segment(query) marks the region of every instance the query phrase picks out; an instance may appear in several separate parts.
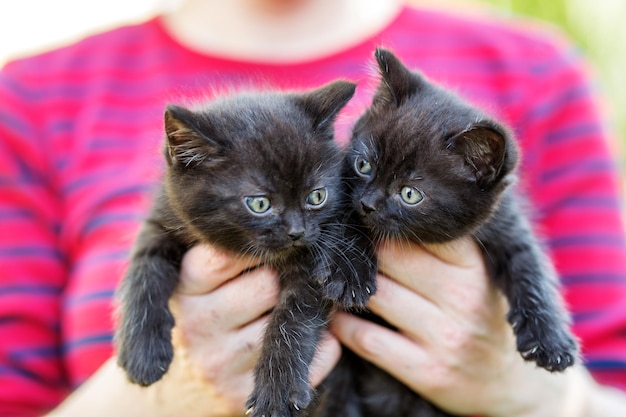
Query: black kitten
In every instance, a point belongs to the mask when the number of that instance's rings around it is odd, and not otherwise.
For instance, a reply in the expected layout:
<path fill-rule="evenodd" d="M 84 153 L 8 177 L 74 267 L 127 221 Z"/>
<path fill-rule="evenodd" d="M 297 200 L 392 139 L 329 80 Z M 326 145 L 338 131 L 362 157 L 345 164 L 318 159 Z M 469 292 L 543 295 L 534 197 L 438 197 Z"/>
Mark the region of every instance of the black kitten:
<path fill-rule="evenodd" d="M 353 206 L 375 239 L 394 238 L 421 243 L 445 242 L 471 234 L 481 247 L 490 276 L 507 297 L 511 307 L 508 318 L 517 337 L 517 348 L 523 357 L 550 371 L 561 371 L 573 364 L 577 355 L 577 344 L 568 327 L 568 317 L 561 305 L 557 290 L 557 279 L 509 185 L 513 182 L 519 151 L 509 132 L 500 124 L 445 90 L 430 83 L 420 74 L 409 70 L 389 51 L 378 49 L 375 54 L 382 79 L 371 106 L 355 125 L 344 175 L 350 183 Z M 385 373 L 345 350 L 341 364 L 327 380 L 327 397 L 319 416 L 447 416 Z"/>
<path fill-rule="evenodd" d="M 316 90 L 303 93 L 275 93 L 241 94 L 217 100 L 196 111 L 170 105 L 165 114 L 167 172 L 162 190 L 136 244 L 129 269 L 120 286 L 121 316 L 116 337 L 120 365 L 125 369 L 131 381 L 146 386 L 160 379 L 168 368 L 173 356 L 171 333 L 174 321 L 167 305 L 177 283 L 182 255 L 194 244 L 206 242 L 234 254 L 255 256 L 279 272 L 281 295 L 265 332 L 261 356 L 255 371 L 255 389 L 248 402 L 253 416 L 284 417 L 299 414 L 311 401 L 308 368 L 332 307 L 337 303 L 346 307 L 363 306 L 374 291 L 376 267 L 367 237 L 356 229 L 343 227 L 349 201 L 341 177 L 343 157 L 334 141 L 333 124 L 336 115 L 354 94 L 355 84 L 338 80 Z"/>

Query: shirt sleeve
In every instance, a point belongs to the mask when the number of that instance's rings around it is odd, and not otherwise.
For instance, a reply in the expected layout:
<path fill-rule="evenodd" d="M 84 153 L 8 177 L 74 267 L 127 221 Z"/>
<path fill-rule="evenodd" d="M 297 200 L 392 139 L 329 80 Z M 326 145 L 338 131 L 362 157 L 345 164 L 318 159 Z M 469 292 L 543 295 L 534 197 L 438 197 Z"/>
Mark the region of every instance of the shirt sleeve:
<path fill-rule="evenodd" d="M 626 242 L 622 214 L 622 186 L 615 145 L 606 129 L 606 124 L 585 66 L 576 51 L 557 48 L 544 65 L 532 68 L 532 76 L 542 81 L 533 83 L 536 87 L 527 92 L 533 105 L 522 120 L 523 135 L 529 142 L 523 158 L 524 189 L 535 203 L 539 233 L 544 236 L 561 279 L 565 300 L 572 314 L 574 331 L 580 339 L 584 363 L 599 382 L 626 390 Z"/>
<path fill-rule="evenodd" d="M 37 120 L 43 110 L 37 106 L 32 90 L 13 76 L 9 65 L 0 72 L 0 341 L 0 415 L 6 417 L 28 416 L 42 413 L 60 402 L 67 392 L 63 369 L 60 342 L 60 322 L 61 298 L 66 276 L 66 264 L 58 239 L 60 219 L 63 210 L 55 194 L 55 176 L 49 153 Z"/>

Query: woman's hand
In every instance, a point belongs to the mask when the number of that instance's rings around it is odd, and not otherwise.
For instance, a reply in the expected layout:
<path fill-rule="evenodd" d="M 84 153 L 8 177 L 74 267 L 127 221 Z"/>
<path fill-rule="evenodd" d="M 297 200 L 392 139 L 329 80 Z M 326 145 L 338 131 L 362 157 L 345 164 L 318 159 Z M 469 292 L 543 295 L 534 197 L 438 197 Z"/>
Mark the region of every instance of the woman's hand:
<path fill-rule="evenodd" d="M 245 402 L 253 386 L 253 368 L 259 355 L 264 326 L 272 309 L 278 300 L 279 287 L 275 272 L 265 267 L 257 267 L 256 259 L 233 257 L 208 246 L 196 246 L 185 255 L 181 268 L 180 284 L 169 302 L 177 323 L 173 332 L 174 358 L 167 372 L 161 380 L 146 388 L 131 384 L 112 358 L 93 376 L 47 417 L 91 416 L 146 417 L 177 417 L 183 415 L 189 417 L 238 416 L 244 413 Z M 322 343 L 311 370 L 311 384 L 316 385 L 329 373 L 339 359 L 340 349 L 338 341 L 329 335 Z"/>
<path fill-rule="evenodd" d="M 161 402 L 161 398 L 169 398 L 168 402 L 181 406 L 180 402 L 185 401 L 190 409 L 183 408 L 185 415 L 239 415 L 243 412 L 245 401 L 252 388 L 252 370 L 258 356 L 263 329 L 270 311 L 278 300 L 278 287 L 275 273 L 267 268 L 257 267 L 255 259 L 234 257 L 209 246 L 195 246 L 183 258 L 179 285 L 170 301 L 170 308 L 176 320 L 173 336 L 175 355 L 173 362 L 160 384 L 155 384 L 155 401 Z"/>
<path fill-rule="evenodd" d="M 330 328 L 340 341 L 360 355 L 376 364 L 440 407 L 454 414 L 477 414 L 493 417 L 544 416 L 558 417 L 570 414 L 562 414 L 566 402 L 579 400 L 569 398 L 571 374 L 577 371 L 569 371 L 564 374 L 552 374 L 524 361 L 516 350 L 513 332 L 505 317 L 509 309 L 506 299 L 491 283 L 487 275 L 481 252 L 474 241 L 467 239 L 444 245 L 416 245 L 405 242 L 387 241 L 379 250 L 380 271 L 378 292 L 370 299 L 369 308 L 398 328 L 397 332 L 347 314 L 339 314 Z"/>
<path fill-rule="evenodd" d="M 202 400 L 212 415 L 239 415 L 243 413 L 245 402 L 253 387 L 252 371 L 258 359 L 263 332 L 270 310 L 277 304 L 279 289 L 275 272 L 264 267 L 257 267 L 257 260 L 250 258 L 235 258 L 210 247 L 198 246 L 190 250 L 185 256 L 181 269 L 181 282 L 170 304 L 177 323 L 174 333 L 175 359 L 186 363 L 186 367 L 193 365 L 192 374 L 210 397 Z M 333 368 L 340 355 L 339 343 L 333 338 L 329 337 L 324 340 L 312 369 L 311 383 L 316 386 Z"/>

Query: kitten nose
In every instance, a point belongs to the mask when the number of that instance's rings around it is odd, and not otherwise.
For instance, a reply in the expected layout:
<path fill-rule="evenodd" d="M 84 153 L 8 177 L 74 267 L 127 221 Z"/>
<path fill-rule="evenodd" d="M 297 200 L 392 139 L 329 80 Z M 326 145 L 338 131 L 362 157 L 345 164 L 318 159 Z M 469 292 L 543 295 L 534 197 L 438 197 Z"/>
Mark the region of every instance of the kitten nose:
<path fill-rule="evenodd" d="M 376 209 L 373 205 L 368 202 L 363 202 L 365 201 L 361 200 L 361 204 L 363 212 L 366 214 L 376 211 Z"/>
<path fill-rule="evenodd" d="M 294 211 L 287 211 L 285 214 L 285 225 L 287 234 L 290 238 L 292 242 L 297 242 L 303 238 L 306 230 L 305 223 L 301 213 Z"/>
<path fill-rule="evenodd" d="M 300 240 L 303 236 L 305 231 L 299 230 L 295 231 L 292 231 L 288 233 L 288 235 L 291 239 L 292 241 L 296 241 Z"/>

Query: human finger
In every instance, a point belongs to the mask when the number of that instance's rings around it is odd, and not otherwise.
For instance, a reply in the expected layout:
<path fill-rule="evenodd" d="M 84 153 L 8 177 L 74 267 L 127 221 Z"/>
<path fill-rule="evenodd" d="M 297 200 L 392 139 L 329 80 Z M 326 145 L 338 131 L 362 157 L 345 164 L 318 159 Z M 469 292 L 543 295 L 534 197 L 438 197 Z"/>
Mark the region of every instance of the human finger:
<path fill-rule="evenodd" d="M 220 339 L 215 341 L 211 354 L 207 355 L 207 344 L 194 343 L 190 349 L 199 358 L 199 362 L 204 364 L 204 374 L 213 379 L 231 380 L 235 377 L 244 375 L 251 372 L 258 361 L 261 353 L 262 340 L 265 327 L 269 319 L 269 315 L 265 315 L 250 323 L 234 331 L 221 335 Z"/>
<path fill-rule="evenodd" d="M 427 363 L 427 352 L 415 341 L 398 332 L 372 322 L 347 313 L 342 312 L 337 314 L 330 326 L 331 331 L 341 343 L 361 357 L 373 363 L 413 389 L 420 387 L 424 383 L 419 379 L 424 373 L 424 367 Z"/>
<path fill-rule="evenodd" d="M 318 345 L 318 348 L 310 367 L 310 373 L 309 378 L 311 385 L 315 387 L 321 383 L 324 379 L 332 370 L 340 359 L 341 353 L 341 346 L 338 340 L 329 332 L 325 332 L 324 336 Z"/>
<path fill-rule="evenodd" d="M 429 244 L 419 245 L 414 243 L 388 240 L 381 244 L 378 251 L 379 268 L 382 273 L 429 300 L 439 305 L 447 303 L 450 298 L 450 292 L 471 287 L 485 287 L 487 281 L 482 255 L 476 243 L 469 238 L 454 241 L 443 244 Z"/>
<path fill-rule="evenodd" d="M 274 307 L 278 301 L 279 287 L 276 275 L 273 271 L 267 268 L 258 268 L 244 273 L 235 279 L 231 279 L 209 293 L 191 296 L 179 293 L 175 294 L 170 303 L 177 319 L 178 324 L 188 332 L 208 338 L 217 332 L 225 332 L 234 330 L 256 320 Z"/>
<path fill-rule="evenodd" d="M 478 266 L 477 263 L 482 265 L 482 256 L 477 242 L 472 237 L 465 237 L 443 243 L 426 243 L 422 246 L 430 253 L 446 264 L 464 268 L 474 268 Z"/>
<path fill-rule="evenodd" d="M 400 283 L 384 276 L 378 275 L 378 288 L 376 294 L 371 297 L 368 304 L 368 309 L 396 328 L 400 329 L 412 339 L 423 344 L 437 339 L 433 333 L 437 332 L 440 327 L 437 323 L 444 321 L 445 317 L 439 305 L 430 300 L 419 293 L 404 286 Z"/>
<path fill-rule="evenodd" d="M 246 270 L 258 266 L 258 260 L 248 257 L 230 254 L 226 252 L 209 245 L 202 244 L 192 247 L 184 256 L 181 263 L 180 280 L 176 292 L 190 295 L 207 293 L 215 289 L 227 281 L 237 276 Z"/>
<path fill-rule="evenodd" d="M 394 240 L 387 240 L 380 243 L 377 253 L 378 259 L 378 268 L 382 275 L 389 277 L 412 291 L 418 292 L 428 299 L 434 300 L 436 295 L 440 292 L 440 284 L 437 280 L 432 278 L 439 276 L 442 266 L 442 262 L 436 257 L 426 250 L 423 246 L 408 242 L 402 242 Z"/>
<path fill-rule="evenodd" d="M 506 298 L 491 282 L 481 261 L 469 261 L 462 267 L 446 263 L 419 246 L 414 246 L 408 254 L 391 253 L 400 263 L 405 261 L 405 265 L 397 266 L 390 264 L 387 269 L 390 276 L 378 276 L 379 289 L 369 302 L 368 307 L 375 313 L 415 340 L 419 341 L 426 347 L 434 347 L 441 344 L 447 345 L 456 343 L 460 345 L 469 340 L 491 340 L 493 335 L 509 331 L 505 318 L 509 308 Z M 416 259 L 431 264 L 427 273 L 410 263 Z M 469 257 L 481 256 L 473 253 L 470 245 L 464 249 Z M 444 249 L 440 246 L 435 250 L 449 251 L 449 247 Z M 443 256 L 455 256 L 449 252 Z"/>

